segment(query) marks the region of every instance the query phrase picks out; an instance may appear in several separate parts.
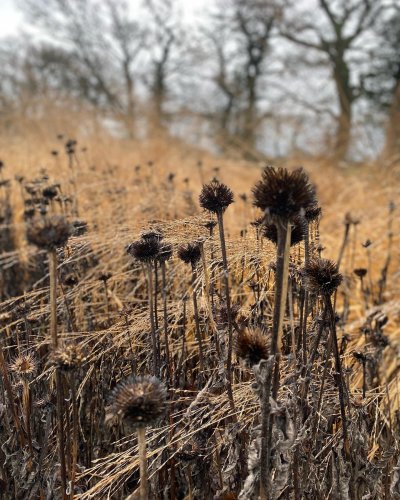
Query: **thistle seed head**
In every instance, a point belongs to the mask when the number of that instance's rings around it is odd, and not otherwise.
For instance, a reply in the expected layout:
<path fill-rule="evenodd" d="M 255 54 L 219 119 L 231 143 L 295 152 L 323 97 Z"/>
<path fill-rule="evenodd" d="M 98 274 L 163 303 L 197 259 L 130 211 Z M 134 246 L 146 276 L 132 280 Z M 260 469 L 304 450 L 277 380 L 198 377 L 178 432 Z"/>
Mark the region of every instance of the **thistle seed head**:
<path fill-rule="evenodd" d="M 158 239 L 154 238 L 150 238 L 138 240 L 130 244 L 126 247 L 126 251 L 133 257 L 137 260 L 141 262 L 149 262 L 154 260 L 158 256 L 160 249 L 160 244 Z"/>
<path fill-rule="evenodd" d="M 190 265 L 195 266 L 200 259 L 201 255 L 200 244 L 196 242 L 192 243 L 189 243 L 182 245 L 178 248 L 178 257 L 185 263 Z"/>
<path fill-rule="evenodd" d="M 230 204 L 234 202 L 234 198 L 233 193 L 229 187 L 215 179 L 214 179 L 208 184 L 204 185 L 200 194 L 199 198 L 200 206 L 204 209 L 214 213 L 223 213 Z"/>
<path fill-rule="evenodd" d="M 135 427 L 151 425 L 161 418 L 165 412 L 166 406 L 166 389 L 164 385 L 160 380 L 153 376 L 147 376 L 139 377 L 131 376 L 118 384 L 111 393 L 110 400 L 111 405 L 110 410 L 111 417 L 117 417 L 126 420 L 128 424 Z"/>
<path fill-rule="evenodd" d="M 273 217 L 277 217 L 287 220 L 291 220 L 301 212 L 315 207 L 316 203 L 316 196 L 315 189 L 310 182 L 308 177 L 301 167 L 291 172 L 283 168 L 274 169 L 273 167 L 266 167 L 263 172 L 261 181 L 258 182 L 252 190 L 254 198 L 254 205 Z"/>
<path fill-rule="evenodd" d="M 302 273 L 304 285 L 309 292 L 314 294 L 328 296 L 332 295 L 342 282 L 343 276 L 339 273 L 337 264 L 331 260 L 325 259 L 316 259 L 310 263 L 310 264 L 303 268 Z"/>
<path fill-rule="evenodd" d="M 27 228 L 27 238 L 29 243 L 33 244 L 42 249 L 51 250 L 64 246 L 67 242 L 71 234 L 71 227 L 64 217 L 59 215 L 52 215 L 54 216 L 39 217 L 32 221 Z"/>
<path fill-rule="evenodd" d="M 65 372 L 68 372 L 77 369 L 86 359 L 82 350 L 80 346 L 76 344 L 72 344 L 68 345 L 59 347 L 51 354 L 50 361 L 55 367 Z"/>
<path fill-rule="evenodd" d="M 21 378 L 27 378 L 34 374 L 37 368 L 37 364 L 35 359 L 32 354 L 28 353 L 29 354 L 23 354 L 18 356 L 12 363 L 10 367 L 11 371 L 12 371 Z"/>

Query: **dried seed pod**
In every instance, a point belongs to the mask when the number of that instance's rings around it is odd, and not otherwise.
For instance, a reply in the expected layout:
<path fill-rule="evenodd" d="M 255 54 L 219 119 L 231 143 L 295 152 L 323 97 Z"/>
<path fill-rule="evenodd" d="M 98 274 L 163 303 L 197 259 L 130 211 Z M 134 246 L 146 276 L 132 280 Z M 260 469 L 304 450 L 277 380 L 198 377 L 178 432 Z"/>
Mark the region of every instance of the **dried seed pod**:
<path fill-rule="evenodd" d="M 27 228 L 27 238 L 29 243 L 33 244 L 42 249 L 51 250 L 64 246 L 67 242 L 71 234 L 71 227 L 64 217 L 59 215 L 54 215 L 52 216 L 41 217 L 32 221 Z"/>
<path fill-rule="evenodd" d="M 361 279 L 365 277 L 368 271 L 364 268 L 358 268 L 353 270 L 354 274 L 360 278 Z"/>
<path fill-rule="evenodd" d="M 216 213 L 221 213 L 225 211 L 228 206 L 234 202 L 234 198 L 233 193 L 229 187 L 215 179 L 213 179 L 210 183 L 203 186 L 201 193 L 199 197 L 199 201 L 202 208 L 211 212 Z"/>
<path fill-rule="evenodd" d="M 291 240 L 290 245 L 293 246 L 303 241 L 306 229 L 306 225 L 305 220 L 297 216 L 292 222 L 291 236 Z M 276 245 L 278 241 L 278 232 L 277 228 L 275 224 L 265 224 L 262 228 L 261 234 Z"/>
<path fill-rule="evenodd" d="M 337 264 L 331 260 L 325 259 L 315 259 L 308 265 L 303 268 L 302 273 L 304 285 L 309 292 L 318 295 L 327 295 L 329 296 L 339 287 L 344 277 L 339 273 Z"/>
<path fill-rule="evenodd" d="M 131 376 L 121 382 L 113 389 L 110 399 L 111 404 L 110 409 L 111 418 L 116 417 L 126 420 L 128 424 L 135 427 L 146 426 L 153 424 L 159 420 L 165 412 L 166 408 L 166 390 L 164 385 L 160 380 L 153 376 L 147 376 L 139 377 Z"/>
<path fill-rule="evenodd" d="M 178 256 L 181 260 L 187 264 L 191 264 L 193 267 L 200 260 L 201 256 L 200 244 L 196 242 L 194 243 L 190 243 L 182 245 L 178 248 Z"/>
<path fill-rule="evenodd" d="M 10 366 L 11 371 L 12 371 L 21 378 L 28 378 L 36 372 L 37 368 L 37 364 L 35 359 L 32 354 L 28 353 L 29 354 L 22 354 L 17 357 Z"/>
<path fill-rule="evenodd" d="M 293 218 L 299 214 L 302 210 L 306 211 L 316 206 L 316 195 L 314 186 L 310 182 L 308 176 L 301 167 L 291 172 L 283 168 L 274 169 L 273 167 L 266 167 L 262 174 L 262 180 L 258 182 L 252 190 L 254 198 L 254 205 L 270 215 L 288 220 Z"/>
<path fill-rule="evenodd" d="M 270 349 L 269 348 L 269 344 L 265 332 L 259 329 L 249 330 L 240 332 L 236 342 L 236 350 L 237 356 L 243 360 L 247 366 L 252 367 L 257 364 L 262 360 L 268 359 Z"/>
<path fill-rule="evenodd" d="M 51 355 L 50 362 L 59 369 L 65 372 L 71 371 L 77 369 L 86 359 L 84 354 L 80 346 L 76 344 L 72 344 L 64 346 L 58 347 Z"/>
<path fill-rule="evenodd" d="M 149 262 L 153 260 L 158 256 L 160 249 L 160 244 L 158 239 L 154 238 L 150 238 L 138 240 L 130 244 L 126 247 L 126 251 L 133 257 L 137 260 L 141 262 Z"/>

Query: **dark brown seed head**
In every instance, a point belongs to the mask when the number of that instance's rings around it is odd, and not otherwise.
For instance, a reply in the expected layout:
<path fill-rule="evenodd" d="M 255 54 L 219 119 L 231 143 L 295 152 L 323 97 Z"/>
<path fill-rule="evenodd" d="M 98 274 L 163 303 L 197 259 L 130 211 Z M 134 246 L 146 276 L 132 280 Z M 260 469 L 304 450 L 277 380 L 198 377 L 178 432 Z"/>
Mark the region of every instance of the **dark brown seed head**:
<path fill-rule="evenodd" d="M 72 222 L 72 235 L 77 237 L 83 235 L 87 232 L 88 228 L 88 223 L 85 221 L 80 220 L 76 220 Z"/>
<path fill-rule="evenodd" d="M 269 353 L 269 347 L 267 338 L 265 334 L 262 330 L 258 329 L 241 331 L 236 342 L 236 350 L 237 356 L 243 360 L 247 366 L 252 367 L 257 364 L 262 360 L 268 359 Z"/>
<path fill-rule="evenodd" d="M 340 274 L 336 263 L 327 259 L 316 259 L 307 266 L 303 268 L 302 272 L 304 285 L 307 290 L 313 294 L 329 296 L 339 287 L 343 279 L 342 275 Z"/>
<path fill-rule="evenodd" d="M 142 239 L 147 240 L 155 239 L 159 241 L 160 241 L 163 239 L 163 235 L 161 232 L 154 230 L 149 230 L 142 233 L 141 236 Z"/>
<path fill-rule="evenodd" d="M 304 239 L 304 235 L 306 230 L 304 218 L 296 217 L 292 222 L 291 237 L 291 241 L 290 245 L 293 246 L 299 243 Z M 278 241 L 278 233 L 276 225 L 272 223 L 262 226 L 262 235 L 276 245 Z"/>
<path fill-rule="evenodd" d="M 358 268 L 353 270 L 354 274 L 360 278 L 361 279 L 365 277 L 367 273 L 367 269 L 363 268 Z"/>
<path fill-rule="evenodd" d="M 317 220 L 321 217 L 322 211 L 321 207 L 317 205 L 314 206 L 306 209 L 305 212 L 304 216 L 307 222 L 311 223 L 312 222 Z"/>
<path fill-rule="evenodd" d="M 188 243 L 184 245 L 179 246 L 178 251 L 178 256 L 181 260 L 187 264 L 191 264 L 194 267 L 201 257 L 201 253 L 200 244 L 196 242 L 193 243 Z"/>
<path fill-rule="evenodd" d="M 171 258 L 173 251 L 172 245 L 168 243 L 165 242 L 160 244 L 160 248 L 159 253 L 157 257 L 157 260 L 162 263 L 165 262 Z"/>
<path fill-rule="evenodd" d="M 133 257 L 137 260 L 141 262 L 149 262 L 154 260 L 158 256 L 160 248 L 160 244 L 158 239 L 154 238 L 147 239 L 142 239 L 137 241 L 130 244 L 126 247 L 126 251 Z"/>
<path fill-rule="evenodd" d="M 68 345 L 59 347 L 51 354 L 50 359 L 51 364 L 52 364 L 59 369 L 65 372 L 71 371 L 77 369 L 86 359 L 82 350 L 80 346 L 76 344 L 72 344 Z"/>
<path fill-rule="evenodd" d="M 111 416 L 126 420 L 128 424 L 135 427 L 146 426 L 156 423 L 163 415 L 166 409 L 166 390 L 164 384 L 155 377 L 151 376 L 146 376 L 140 377 L 130 376 L 115 387 L 111 394 L 110 401 L 111 404 L 110 411 Z"/>
<path fill-rule="evenodd" d="M 290 220 L 301 212 L 316 206 L 316 196 L 315 189 L 310 182 L 306 173 L 300 167 L 291 172 L 283 168 L 274 169 L 273 167 L 266 167 L 262 174 L 262 180 L 258 182 L 252 190 L 254 198 L 254 205 L 262 210 L 270 216 Z"/>
<path fill-rule="evenodd" d="M 52 216 L 40 217 L 30 223 L 27 229 L 27 238 L 29 243 L 33 244 L 42 249 L 51 250 L 64 246 L 67 242 L 71 234 L 71 227 L 64 217 L 59 215 L 54 215 Z"/>
<path fill-rule="evenodd" d="M 54 186 L 49 186 L 43 189 L 42 192 L 43 197 L 48 199 L 50 200 L 54 199 L 57 195 L 58 194 L 58 190 L 56 185 L 52 185 Z"/>
<path fill-rule="evenodd" d="M 234 202 L 234 197 L 232 192 L 229 187 L 215 179 L 213 179 L 210 183 L 203 186 L 201 193 L 199 197 L 199 201 L 202 208 L 211 212 L 216 213 L 220 213 L 224 212 L 229 205 Z"/>

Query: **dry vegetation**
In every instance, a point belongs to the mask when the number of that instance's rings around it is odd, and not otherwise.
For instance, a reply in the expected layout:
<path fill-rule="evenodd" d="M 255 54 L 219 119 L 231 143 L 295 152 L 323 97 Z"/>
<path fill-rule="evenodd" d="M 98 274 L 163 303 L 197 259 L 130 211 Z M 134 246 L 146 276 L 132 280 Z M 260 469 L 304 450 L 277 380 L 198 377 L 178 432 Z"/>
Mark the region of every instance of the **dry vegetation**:
<path fill-rule="evenodd" d="M 309 234 L 308 252 L 303 241 L 291 247 L 288 279 L 281 282 L 287 294 L 281 344 L 274 351 L 273 342 L 281 254 L 252 222 L 263 214 L 253 204 L 252 187 L 260 180 L 263 164 L 216 157 L 170 140 L 127 143 L 97 133 L 87 135 L 65 148 L 67 141 L 78 133 L 66 123 L 31 130 L 22 140 L 4 136 L 1 144 L 0 235 L 1 404 L 0 497 L 7 498 L 139 498 L 139 457 L 143 485 L 147 476 L 149 498 L 335 498 L 400 498 L 399 457 L 400 416 L 399 411 L 399 220 L 396 207 L 400 189 L 400 165 L 364 165 L 342 169 L 314 160 L 302 162 L 314 185 L 323 214 L 305 225 L 301 238 Z M 133 401 L 112 399 L 112 389 L 131 375 L 157 375 L 167 388 L 165 417 L 146 428 L 148 473 L 138 452 L 137 428 L 122 410 Z M 223 214 L 229 274 L 225 272 L 218 227 L 215 214 L 201 210 L 198 199 L 203 185 L 215 177 L 232 189 L 235 201 Z M 318 266 L 318 256 L 340 262 L 341 286 L 330 295 L 310 286 L 305 264 Z M 163 263 L 161 258 L 140 262 L 125 250 L 148 231 L 158 232 L 173 249 L 172 257 Z M 76 226 L 66 244 L 56 249 L 38 241 L 37 223 L 57 213 Z M 190 266 L 178 258 L 187 243 L 200 244 L 200 254 L 186 256 Z M 268 454 L 261 467 L 262 487 L 260 493 L 260 449 Z M 290 169 L 298 163 L 296 158 L 283 162 Z M 41 248 L 27 244 L 26 233 L 31 237 Z M 160 243 L 160 237 L 145 235 L 148 241 Z M 232 366 L 229 371 L 230 344 L 233 340 Z M 127 379 L 134 394 L 137 382 Z M 338 271 L 332 266 L 328 279 Z M 264 433 L 266 446 L 259 444 Z"/>

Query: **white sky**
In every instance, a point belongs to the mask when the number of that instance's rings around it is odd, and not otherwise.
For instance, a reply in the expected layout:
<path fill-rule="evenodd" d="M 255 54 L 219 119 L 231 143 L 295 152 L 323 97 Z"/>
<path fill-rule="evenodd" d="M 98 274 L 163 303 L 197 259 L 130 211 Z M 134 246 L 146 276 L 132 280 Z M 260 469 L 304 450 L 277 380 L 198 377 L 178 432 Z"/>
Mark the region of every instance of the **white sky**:
<path fill-rule="evenodd" d="M 24 27 L 24 19 L 23 15 L 16 6 L 16 0 L 0 0 L 0 38 L 11 35 L 17 35 L 20 29 Z M 173 0 L 181 4 L 185 15 L 189 19 L 194 17 L 213 2 L 213 0 Z"/>

